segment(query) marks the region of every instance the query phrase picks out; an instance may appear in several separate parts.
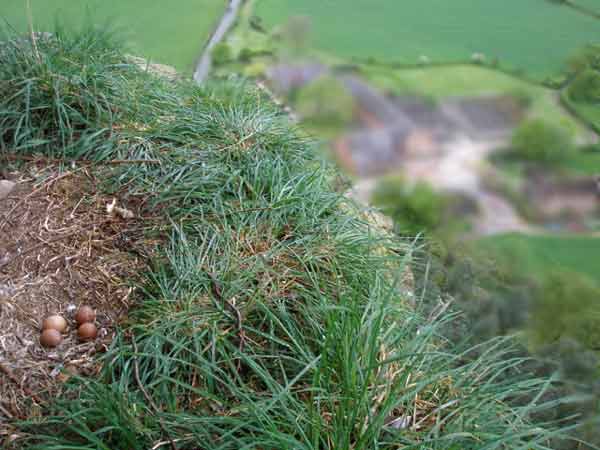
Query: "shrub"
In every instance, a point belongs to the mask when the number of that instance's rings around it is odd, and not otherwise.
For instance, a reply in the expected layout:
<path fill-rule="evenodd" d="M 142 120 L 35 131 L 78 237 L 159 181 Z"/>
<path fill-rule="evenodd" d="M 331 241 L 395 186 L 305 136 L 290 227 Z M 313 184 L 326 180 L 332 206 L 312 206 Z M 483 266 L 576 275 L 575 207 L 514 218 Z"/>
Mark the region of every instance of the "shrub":
<path fill-rule="evenodd" d="M 590 44 L 576 51 L 570 58 L 567 63 L 568 71 L 572 73 L 578 73 L 583 71 L 588 68 L 593 68 L 600 69 L 600 45 L 596 44 Z"/>
<path fill-rule="evenodd" d="M 334 77 L 330 76 L 322 76 L 299 91 L 296 98 L 296 107 L 298 112 L 301 116 L 310 120 L 328 124 L 341 125 L 346 124 L 352 120 L 355 106 L 354 100 L 351 94 L 341 82 Z"/>
<path fill-rule="evenodd" d="M 585 70 L 578 75 L 570 85 L 568 89 L 568 94 L 570 99 L 576 102 L 587 103 L 600 103 L 600 72 L 590 68 Z"/>
<path fill-rule="evenodd" d="M 382 181 L 377 187 L 372 198 L 373 204 L 381 209 L 394 220 L 396 226 L 402 235 L 416 235 L 424 231 L 432 232 L 439 228 L 443 221 L 446 202 L 444 198 L 435 192 L 428 184 L 421 182 L 410 188 L 401 178 L 390 178 Z"/>
<path fill-rule="evenodd" d="M 257 78 L 262 76 L 265 74 L 267 67 L 265 63 L 259 62 L 256 62 L 249 64 L 244 67 L 243 72 L 244 76 L 251 78 Z"/>
<path fill-rule="evenodd" d="M 523 122 L 514 133 L 512 140 L 512 146 L 516 155 L 523 159 L 546 164 L 560 161 L 566 158 L 574 149 L 574 144 L 571 132 L 565 128 L 547 122 L 541 119 L 534 119 Z"/>
<path fill-rule="evenodd" d="M 266 33 L 263 22 L 262 18 L 259 16 L 254 15 L 250 17 L 249 22 L 250 27 L 254 30 L 261 33 Z"/>
<path fill-rule="evenodd" d="M 245 47 L 240 50 L 240 51 L 238 55 L 238 60 L 245 63 L 250 62 L 254 54 L 252 50 L 246 47 Z"/>
<path fill-rule="evenodd" d="M 226 43 L 220 43 L 214 46 L 212 51 L 213 63 L 217 66 L 223 65 L 232 60 L 232 54 L 231 47 Z"/>
<path fill-rule="evenodd" d="M 537 346 L 553 343 L 560 339 L 568 338 L 573 339 L 589 349 L 600 349 L 600 289 L 593 281 L 579 274 L 561 271 L 557 271 L 547 276 L 543 281 L 535 296 L 531 317 L 531 325 L 532 343 Z"/>

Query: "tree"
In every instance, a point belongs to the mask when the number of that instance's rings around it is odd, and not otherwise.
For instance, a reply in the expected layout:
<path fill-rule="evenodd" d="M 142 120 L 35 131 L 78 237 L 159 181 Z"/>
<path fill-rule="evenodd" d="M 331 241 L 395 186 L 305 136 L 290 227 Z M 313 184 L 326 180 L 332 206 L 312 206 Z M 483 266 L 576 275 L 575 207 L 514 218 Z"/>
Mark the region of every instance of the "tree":
<path fill-rule="evenodd" d="M 568 94 L 570 99 L 576 102 L 587 103 L 591 104 L 600 103 L 600 72 L 590 68 L 588 68 L 579 74 L 570 85 L 568 89 Z"/>
<path fill-rule="evenodd" d="M 296 109 L 301 116 L 312 121 L 324 123 L 330 125 L 344 125 L 351 121 L 354 113 L 355 105 L 354 99 L 351 94 L 341 81 L 332 76 L 325 75 L 320 77 L 300 90 L 296 98 Z"/>
<path fill-rule="evenodd" d="M 238 55 L 238 60 L 241 62 L 246 63 L 250 62 L 252 58 L 254 55 L 252 50 L 246 47 L 245 47 L 240 50 L 240 51 Z"/>
<path fill-rule="evenodd" d="M 212 53 L 213 63 L 217 66 L 223 65 L 232 60 L 232 52 L 230 46 L 226 43 L 221 42 L 213 47 Z"/>
<path fill-rule="evenodd" d="M 412 187 L 407 185 L 402 179 L 396 177 L 383 180 L 377 187 L 372 198 L 373 204 L 381 209 L 394 220 L 396 226 L 401 234 L 413 236 L 423 232 L 432 232 L 439 228 L 443 221 L 446 204 L 445 198 L 435 192 L 428 184 L 421 182 Z"/>
<path fill-rule="evenodd" d="M 540 119 L 532 119 L 522 123 L 514 132 L 512 140 L 512 147 L 516 155 L 526 160 L 547 164 L 555 163 L 568 157 L 574 151 L 574 145 L 572 133 L 564 127 L 558 126 Z"/>
<path fill-rule="evenodd" d="M 571 73 L 576 74 L 581 72 L 589 68 L 593 68 L 600 69 L 600 45 L 596 44 L 588 44 L 588 45 L 576 51 L 569 59 L 567 63 L 568 69 Z"/>
<path fill-rule="evenodd" d="M 534 345 L 539 346 L 554 343 L 559 339 L 568 338 L 573 339 L 589 349 L 600 349 L 600 288 L 591 280 L 579 274 L 561 271 L 555 271 L 547 276 L 536 293 L 531 314 L 531 334 Z"/>

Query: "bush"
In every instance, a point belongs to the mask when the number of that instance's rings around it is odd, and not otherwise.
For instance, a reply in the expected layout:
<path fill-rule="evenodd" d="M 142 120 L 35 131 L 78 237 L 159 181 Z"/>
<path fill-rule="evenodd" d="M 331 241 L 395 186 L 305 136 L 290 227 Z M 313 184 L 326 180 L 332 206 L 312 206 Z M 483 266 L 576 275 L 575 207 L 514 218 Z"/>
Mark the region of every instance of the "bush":
<path fill-rule="evenodd" d="M 531 317 L 531 325 L 532 343 L 536 346 L 544 345 L 553 343 L 560 339 L 573 339 L 589 349 L 600 349 L 600 289 L 593 281 L 579 274 L 561 271 L 547 275 L 535 296 Z"/>
<path fill-rule="evenodd" d="M 243 68 L 243 72 L 244 76 L 251 78 L 256 78 L 261 77 L 266 73 L 267 67 L 265 63 L 259 62 L 255 62 L 247 65 Z"/>
<path fill-rule="evenodd" d="M 334 77 L 330 76 L 322 76 L 305 87 L 298 92 L 296 100 L 296 108 L 298 112 L 302 117 L 313 121 L 336 125 L 342 125 L 346 124 L 352 120 L 355 106 L 354 99 L 351 94 L 342 83 Z"/>
<path fill-rule="evenodd" d="M 250 62 L 253 56 L 254 56 L 254 52 L 250 49 L 246 47 L 245 47 L 240 50 L 240 51 L 238 55 L 238 60 L 245 63 Z"/>
<path fill-rule="evenodd" d="M 568 71 L 573 74 L 579 73 L 588 68 L 593 68 L 600 69 L 600 45 L 596 44 L 590 44 L 578 50 L 572 55 L 567 63 Z"/>
<path fill-rule="evenodd" d="M 513 150 L 517 156 L 525 160 L 548 164 L 557 162 L 567 158 L 574 149 L 573 137 L 570 131 L 563 127 L 556 126 L 541 119 L 533 119 L 524 122 L 518 127 L 513 136 L 512 141 L 512 146 Z"/>
<path fill-rule="evenodd" d="M 230 46 L 226 43 L 219 43 L 213 48 L 212 53 L 213 63 L 217 66 L 223 65 L 232 60 L 232 52 Z"/>
<path fill-rule="evenodd" d="M 439 228 L 443 221 L 446 204 L 446 200 L 425 183 L 421 182 L 412 187 L 407 186 L 401 178 L 390 178 L 382 181 L 377 187 L 372 198 L 373 204 L 381 209 L 394 220 L 396 226 L 402 235 L 416 235 L 422 232 L 432 232 Z"/>
<path fill-rule="evenodd" d="M 568 94 L 570 99 L 576 102 L 585 103 L 600 103 L 600 72 L 590 68 L 579 74 L 570 85 L 568 89 Z"/>

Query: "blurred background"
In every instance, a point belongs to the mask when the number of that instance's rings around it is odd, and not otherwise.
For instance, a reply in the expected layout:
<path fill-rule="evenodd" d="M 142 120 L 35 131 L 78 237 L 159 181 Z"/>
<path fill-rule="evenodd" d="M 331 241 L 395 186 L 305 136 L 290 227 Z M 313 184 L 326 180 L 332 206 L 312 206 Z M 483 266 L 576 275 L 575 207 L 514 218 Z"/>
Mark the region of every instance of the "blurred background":
<path fill-rule="evenodd" d="M 599 412 L 600 283 L 600 0 L 344 0 L 179 0 L 175 1 L 121 0 L 31 0 L 31 14 L 37 29 L 54 29 L 56 22 L 78 27 L 84 19 L 117 27 L 134 54 L 168 65 L 201 82 L 210 77 L 244 77 L 254 81 L 315 141 L 325 157 L 344 170 L 339 188 L 367 206 L 381 209 L 392 221 L 395 232 L 409 239 L 419 239 L 421 252 L 414 265 L 415 278 L 432 302 L 447 297 L 468 317 L 464 330 L 449 330 L 457 340 L 469 335 L 476 341 L 514 332 L 518 335 L 525 352 L 546 360 L 534 370 L 555 370 L 576 391 L 590 395 L 590 412 Z M 27 11 L 23 0 L 1 0 L 0 13 L 8 26 L 27 32 Z"/>

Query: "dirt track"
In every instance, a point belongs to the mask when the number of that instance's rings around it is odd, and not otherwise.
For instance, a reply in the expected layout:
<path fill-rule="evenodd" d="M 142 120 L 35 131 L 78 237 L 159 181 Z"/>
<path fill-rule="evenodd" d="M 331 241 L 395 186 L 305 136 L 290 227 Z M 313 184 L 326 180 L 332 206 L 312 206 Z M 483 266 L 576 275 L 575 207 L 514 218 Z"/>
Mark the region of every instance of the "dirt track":
<path fill-rule="evenodd" d="M 205 47 L 193 76 L 195 81 L 199 84 L 203 83 L 209 74 L 212 64 L 212 50 L 223 38 L 236 21 L 240 7 L 241 7 L 243 0 L 230 0 L 227 8 L 224 14 L 220 20 L 216 28 Z"/>

